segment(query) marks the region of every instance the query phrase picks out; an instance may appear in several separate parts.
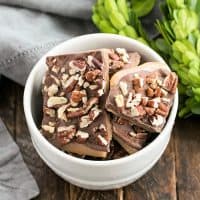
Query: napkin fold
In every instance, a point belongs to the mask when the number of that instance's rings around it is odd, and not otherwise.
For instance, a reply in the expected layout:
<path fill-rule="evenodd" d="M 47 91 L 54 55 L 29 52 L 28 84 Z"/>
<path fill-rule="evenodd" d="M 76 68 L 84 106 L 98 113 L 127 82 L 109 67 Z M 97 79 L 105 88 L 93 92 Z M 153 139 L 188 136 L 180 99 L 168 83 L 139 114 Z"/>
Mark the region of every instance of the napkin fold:
<path fill-rule="evenodd" d="M 14 142 L 7 130 L 1 119 L 0 120 L 0 199 L 5 200 L 25 200 L 30 199 L 38 195 L 39 193 L 39 189 L 33 177 L 28 169 L 25 164 L 21 155 L 18 147 Z"/>

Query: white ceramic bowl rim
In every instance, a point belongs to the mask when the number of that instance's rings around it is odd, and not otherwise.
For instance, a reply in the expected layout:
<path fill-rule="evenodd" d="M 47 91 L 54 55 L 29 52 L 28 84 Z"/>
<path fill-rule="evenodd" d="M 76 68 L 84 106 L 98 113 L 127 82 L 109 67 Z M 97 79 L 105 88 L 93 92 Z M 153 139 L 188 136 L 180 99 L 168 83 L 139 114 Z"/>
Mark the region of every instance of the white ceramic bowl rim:
<path fill-rule="evenodd" d="M 63 159 L 67 159 L 73 162 L 85 165 L 92 165 L 90 166 L 101 165 L 105 166 L 108 165 L 116 165 L 122 162 L 128 162 L 134 157 L 138 157 L 142 154 L 149 151 L 153 145 L 159 145 L 159 141 L 161 140 L 162 136 L 173 124 L 172 120 L 174 119 L 176 114 L 178 101 L 178 91 L 176 92 L 173 106 L 171 110 L 170 115 L 164 128 L 160 134 L 149 144 L 142 149 L 135 153 L 119 159 L 111 160 L 99 161 L 87 160 L 72 156 L 60 150 L 54 146 L 41 134 L 34 121 L 31 110 L 31 95 L 33 91 L 33 87 L 34 81 L 33 79 L 38 72 L 39 69 L 37 65 L 43 57 L 45 57 L 51 53 L 55 48 L 59 48 L 63 43 L 61 43 L 45 54 L 35 65 L 30 73 L 26 82 L 24 93 L 24 111 L 29 124 L 34 134 L 37 134 L 37 136 L 43 143 L 46 148 L 50 149 L 50 151 L 54 151 L 57 155 L 62 157 Z M 163 60 L 160 56 L 149 47 L 137 41 L 123 36 L 112 34 L 99 33 L 95 33 L 93 34 L 89 34 L 76 37 L 71 39 L 67 41 L 64 42 L 66 42 L 79 39 L 86 39 L 89 37 L 97 37 L 95 38 L 102 37 L 110 37 L 118 39 L 123 39 L 141 46 L 142 48 L 146 48 L 152 54 L 156 55 L 161 60 Z"/>

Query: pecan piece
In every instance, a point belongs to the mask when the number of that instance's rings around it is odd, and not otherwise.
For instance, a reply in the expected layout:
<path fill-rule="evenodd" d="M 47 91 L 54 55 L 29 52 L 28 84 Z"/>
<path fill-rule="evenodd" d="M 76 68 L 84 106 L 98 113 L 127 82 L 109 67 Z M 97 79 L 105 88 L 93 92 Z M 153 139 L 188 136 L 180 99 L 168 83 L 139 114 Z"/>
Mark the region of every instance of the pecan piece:
<path fill-rule="evenodd" d="M 88 71 L 85 75 L 86 80 L 90 82 L 94 81 L 97 77 L 98 76 L 102 74 L 100 70 L 98 69 L 92 71 Z"/>
<path fill-rule="evenodd" d="M 149 88 L 147 88 L 146 93 L 147 96 L 149 97 L 153 97 L 154 96 L 154 92 L 153 89 Z"/>
<path fill-rule="evenodd" d="M 75 90 L 73 92 L 72 90 L 71 99 L 70 100 L 76 103 L 78 103 L 83 99 L 81 98 L 87 95 L 84 93 L 85 92 Z"/>
<path fill-rule="evenodd" d="M 149 116 L 154 115 L 155 112 L 155 108 L 151 107 L 146 107 L 144 108 L 146 112 Z"/>

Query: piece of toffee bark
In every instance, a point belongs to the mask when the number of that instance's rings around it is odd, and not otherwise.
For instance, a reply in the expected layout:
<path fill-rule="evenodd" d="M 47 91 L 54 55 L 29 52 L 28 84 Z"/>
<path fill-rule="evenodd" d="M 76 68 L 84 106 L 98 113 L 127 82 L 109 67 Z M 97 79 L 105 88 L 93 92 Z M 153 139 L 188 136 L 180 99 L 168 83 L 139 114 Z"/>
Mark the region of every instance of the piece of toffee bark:
<path fill-rule="evenodd" d="M 132 154 L 143 148 L 145 144 L 148 137 L 148 133 L 143 129 L 136 126 L 132 126 L 127 120 L 119 117 L 115 117 L 112 119 L 112 123 L 113 137 L 129 154 Z"/>
<path fill-rule="evenodd" d="M 115 115 L 124 118 L 128 120 L 133 124 L 142 128 L 150 132 L 160 132 L 164 126 L 169 112 L 172 105 L 177 86 L 177 82 L 178 80 L 176 75 L 174 72 L 170 72 L 168 68 L 164 63 L 154 62 L 148 62 L 137 67 L 121 70 L 113 75 L 110 81 L 110 90 L 109 95 L 106 102 L 106 106 L 107 110 L 111 112 Z"/>
<path fill-rule="evenodd" d="M 125 68 L 135 67 L 139 65 L 141 57 L 138 52 L 131 52 L 127 53 L 126 49 L 122 48 L 117 48 L 114 50 L 115 49 L 110 49 L 109 54 L 109 71 L 110 75 L 112 75 L 118 71 Z"/>
<path fill-rule="evenodd" d="M 108 114 L 104 111 L 105 99 L 107 95 L 109 79 L 108 53 L 106 49 L 102 49 L 98 50 L 79 53 L 62 55 L 47 57 L 46 62 L 48 69 L 44 78 L 42 86 L 43 100 L 43 109 L 42 132 L 49 140 L 52 143 L 63 150 L 73 153 L 98 157 L 106 157 L 109 148 L 111 137 L 111 126 Z"/>

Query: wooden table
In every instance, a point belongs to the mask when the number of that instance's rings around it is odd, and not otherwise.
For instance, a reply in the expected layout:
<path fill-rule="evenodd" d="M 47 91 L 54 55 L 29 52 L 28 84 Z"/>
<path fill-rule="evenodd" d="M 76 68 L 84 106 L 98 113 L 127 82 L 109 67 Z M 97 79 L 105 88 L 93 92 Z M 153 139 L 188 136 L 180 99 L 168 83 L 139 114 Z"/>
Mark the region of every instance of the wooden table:
<path fill-rule="evenodd" d="M 186 200 L 200 200 L 200 117 L 194 117 L 182 120 L 177 119 L 175 125 L 170 142 L 164 154 L 156 165 L 144 176 L 139 180 L 132 184 L 122 189 L 107 191 L 91 191 L 79 188 L 68 183 L 61 179 L 50 170 L 40 158 L 34 149 L 27 128 L 24 116 L 23 107 L 23 87 L 19 86 L 5 78 L 4 77 L 0 84 L 1 95 L 0 96 L 0 115 L 12 135 L 12 136 L 20 148 L 25 162 L 35 178 L 36 179 L 40 189 L 40 195 L 33 200 L 64 200 L 112 200 L 116 199 L 133 200 L 149 200 L 153 199 L 158 200 L 169 200 L 173 199 Z"/>

